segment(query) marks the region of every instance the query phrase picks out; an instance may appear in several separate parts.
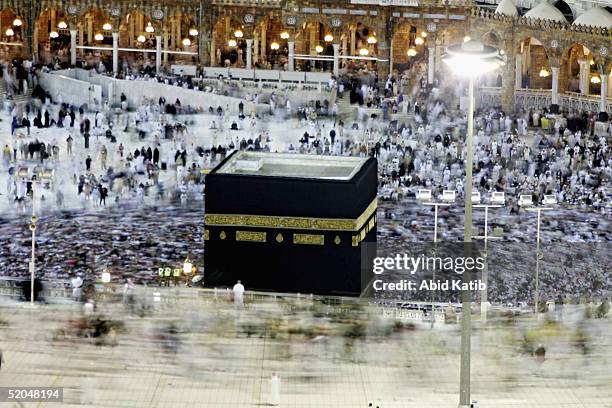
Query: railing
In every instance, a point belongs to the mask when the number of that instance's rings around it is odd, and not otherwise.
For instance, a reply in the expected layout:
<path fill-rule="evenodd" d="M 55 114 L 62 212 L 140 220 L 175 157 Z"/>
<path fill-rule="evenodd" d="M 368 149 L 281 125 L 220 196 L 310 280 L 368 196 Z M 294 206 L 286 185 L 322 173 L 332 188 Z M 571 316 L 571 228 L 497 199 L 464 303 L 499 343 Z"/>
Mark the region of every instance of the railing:
<path fill-rule="evenodd" d="M 571 24 L 549 20 L 535 19 L 523 16 L 509 16 L 502 14 L 495 13 L 494 11 L 478 7 L 473 7 L 471 11 L 472 17 L 501 21 L 523 25 L 536 27 L 545 30 L 555 29 L 565 31 L 598 35 L 608 37 L 611 35 L 611 31 L 605 28 Z"/>
<path fill-rule="evenodd" d="M 534 89 L 521 88 L 515 90 L 515 97 L 514 99 L 516 107 L 534 107 L 540 109 L 550 107 L 551 103 L 552 95 L 552 90 Z"/>
<path fill-rule="evenodd" d="M 573 92 L 566 92 L 564 93 L 559 93 L 558 100 L 558 104 L 563 110 L 574 111 L 584 111 L 598 113 L 600 110 L 600 97 L 595 95 L 584 95 Z M 536 107 L 541 109 L 550 106 L 552 102 L 552 91 L 540 89 L 527 89 L 524 88 L 515 90 L 515 106 L 520 107 Z M 612 112 L 612 98 L 608 98 L 606 104 L 607 112 Z"/>
<path fill-rule="evenodd" d="M 417 7 L 444 7 L 448 6 L 455 7 L 469 7 L 473 6 L 473 0 L 347 0 L 350 4 L 373 5 L 380 6 Z"/>
<path fill-rule="evenodd" d="M 559 104 L 566 109 L 571 110 L 581 111 L 600 112 L 600 107 L 601 97 L 596 95 L 584 95 L 574 92 L 568 92 L 559 95 Z M 612 98 L 607 98 L 606 105 L 606 111 L 612 113 Z"/>
<path fill-rule="evenodd" d="M 501 106 L 501 98 L 502 88 L 498 87 L 482 87 L 478 89 L 477 98 L 477 106 L 480 107 Z"/>

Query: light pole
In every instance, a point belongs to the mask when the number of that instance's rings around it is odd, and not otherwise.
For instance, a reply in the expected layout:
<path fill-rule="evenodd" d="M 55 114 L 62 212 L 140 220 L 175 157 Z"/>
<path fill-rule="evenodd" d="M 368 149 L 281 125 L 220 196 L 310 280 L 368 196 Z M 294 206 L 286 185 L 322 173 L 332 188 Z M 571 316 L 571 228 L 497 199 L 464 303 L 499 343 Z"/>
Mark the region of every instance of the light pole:
<path fill-rule="evenodd" d="M 440 202 L 432 202 L 432 194 L 431 190 L 423 189 L 419 189 L 417 192 L 416 197 L 418 201 L 422 202 L 422 204 L 434 207 L 434 237 L 433 235 L 434 248 L 437 252 L 437 231 L 438 209 L 440 207 L 447 207 L 452 205 L 455 201 L 455 191 L 449 190 L 444 190 Z M 433 328 L 435 320 L 435 299 L 434 297 L 435 291 L 432 291 L 432 314 L 431 327 Z M 435 269 L 433 273 L 432 281 L 435 281 Z"/>
<path fill-rule="evenodd" d="M 32 200 L 32 208 L 31 223 L 29 227 L 32 234 L 31 241 L 31 260 L 29 265 L 29 269 L 31 281 L 30 295 L 31 306 L 34 306 L 35 282 L 35 251 L 36 239 L 35 241 L 36 225 L 38 219 L 35 213 L 35 186 L 38 182 L 36 175 L 32 175 L 29 180 L 31 182 L 32 194 L 31 198 Z"/>
<path fill-rule="evenodd" d="M 501 239 L 501 236 L 489 236 L 488 231 L 488 212 L 489 208 L 499 208 L 505 205 L 505 196 L 503 192 L 492 192 L 490 199 L 491 204 L 481 204 L 480 192 L 472 192 L 472 200 L 473 208 L 484 208 L 485 212 L 484 229 L 484 236 L 474 236 L 473 239 L 483 239 L 484 243 L 485 269 L 483 270 L 482 281 L 484 284 L 484 288 L 481 292 L 481 321 L 486 322 L 487 318 L 488 286 L 488 259 L 487 244 L 489 239 Z"/>
<path fill-rule="evenodd" d="M 471 200 L 472 192 L 473 140 L 474 102 L 474 78 L 498 68 L 503 64 L 503 60 L 498 49 L 470 39 L 461 44 L 448 47 L 447 51 L 442 60 L 458 75 L 469 78 L 469 105 L 467 121 L 466 156 L 465 168 L 466 174 L 464 201 L 464 241 L 466 256 L 471 257 L 471 245 L 473 232 L 472 227 L 472 204 Z M 471 382 L 470 378 L 471 364 L 471 295 L 469 291 L 462 291 L 461 347 L 460 394 L 459 408 L 469 408 L 471 404 L 470 393 Z"/>
<path fill-rule="evenodd" d="M 519 200 L 519 206 L 524 208 L 526 211 L 537 212 L 537 222 L 536 245 L 536 267 L 535 284 L 534 307 L 534 313 L 537 317 L 539 298 L 539 263 L 542 256 L 540 249 L 540 236 L 541 214 L 542 211 L 546 211 L 553 210 L 553 206 L 557 204 L 557 201 L 554 195 L 545 195 L 542 202 L 543 206 L 533 207 L 532 195 L 520 195 Z"/>

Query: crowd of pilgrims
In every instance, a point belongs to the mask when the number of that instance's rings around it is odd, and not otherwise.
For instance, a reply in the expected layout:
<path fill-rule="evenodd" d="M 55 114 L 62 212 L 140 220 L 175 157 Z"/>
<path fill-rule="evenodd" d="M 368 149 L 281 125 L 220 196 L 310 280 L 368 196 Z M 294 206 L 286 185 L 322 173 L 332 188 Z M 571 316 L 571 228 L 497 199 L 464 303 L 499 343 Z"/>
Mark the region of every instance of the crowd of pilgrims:
<path fill-rule="evenodd" d="M 170 104 L 163 97 L 156 101 L 146 101 L 134 112 L 127 112 L 127 97 L 121 94 L 122 114 L 113 113 L 108 106 L 99 106 L 94 115 L 86 115 L 87 106 L 76 107 L 59 100 L 57 114 L 53 114 L 48 95 L 36 84 L 33 100 L 23 108 L 11 108 L 13 145 L 3 147 L 3 162 L 6 167 L 18 160 L 57 161 L 62 148 L 56 139 L 46 143 L 30 136 L 32 127 L 39 129 L 53 127 L 67 129 L 65 142 L 67 155 L 72 155 L 75 138 L 81 138 L 88 155 L 84 160 L 85 168 L 77 169 L 78 193 L 88 197 L 87 192 L 105 189 L 112 191 L 118 178 L 123 179 L 121 185 L 140 198 L 148 192 L 150 187 L 159 185 L 159 172 L 176 165 L 178 186 L 184 184 L 202 168 L 213 165 L 233 150 L 269 150 L 270 135 L 263 133 L 240 139 L 230 135 L 212 146 L 195 146 L 188 136 L 188 125 L 173 118 L 191 107 L 182 107 L 179 99 Z M 329 85 L 338 91 L 338 97 L 348 97 L 351 103 L 381 108 L 384 117 L 373 116 L 347 124 L 337 118 L 337 104 L 325 101 L 324 111 L 331 114 L 332 120 L 321 120 L 317 114 L 323 108 L 298 110 L 298 119 L 308 127 L 301 137 L 284 147 L 285 151 L 316 154 L 376 156 L 380 164 L 380 185 L 383 198 L 394 199 L 413 194 L 417 187 L 431 188 L 436 193 L 446 190 L 455 190 L 461 195 L 463 191 L 463 174 L 465 117 L 447 108 L 447 100 L 440 98 L 439 83 L 430 88 L 423 78 L 411 92 L 402 92 L 399 79 L 391 77 L 382 82 L 375 73 L 364 76 L 332 78 Z M 478 111 L 475 118 L 474 159 L 474 180 L 476 188 L 482 191 L 505 191 L 516 197 L 520 193 L 533 193 L 537 201 L 545 194 L 555 194 L 560 202 L 603 208 L 607 198 L 605 188 L 611 169 L 608 141 L 605 136 L 594 136 L 594 115 L 572 113 L 550 122 L 555 124 L 543 130 L 543 122 L 551 118 L 547 111 L 533 109 L 512 115 L 495 108 Z M 223 122 L 229 122 L 229 107 L 209 107 L 209 113 L 220 117 L 218 125 L 213 121 L 210 129 L 218 133 L 227 133 L 247 127 L 246 122 L 253 128 L 260 117 L 245 117 L 241 103 L 239 116 L 224 129 Z M 123 143 L 117 143 L 118 133 L 136 130 L 144 146 L 132 152 L 124 152 Z M 414 121 L 398 123 L 387 115 L 399 111 L 414 113 Z M 270 100 L 274 107 L 292 113 L 289 100 L 284 100 L 277 106 L 279 97 L 272 93 Z M 96 178 L 92 174 L 92 162 L 97 161 L 104 174 Z M 172 148 L 162 152 L 162 140 L 172 140 Z M 177 81 L 178 86 L 193 87 L 190 81 Z M 110 149 L 116 155 L 107 164 Z M 89 145 L 92 137 L 96 139 L 94 149 Z M 11 177 L 12 189 L 18 181 Z M 162 77 L 151 77 L 162 82 Z"/>

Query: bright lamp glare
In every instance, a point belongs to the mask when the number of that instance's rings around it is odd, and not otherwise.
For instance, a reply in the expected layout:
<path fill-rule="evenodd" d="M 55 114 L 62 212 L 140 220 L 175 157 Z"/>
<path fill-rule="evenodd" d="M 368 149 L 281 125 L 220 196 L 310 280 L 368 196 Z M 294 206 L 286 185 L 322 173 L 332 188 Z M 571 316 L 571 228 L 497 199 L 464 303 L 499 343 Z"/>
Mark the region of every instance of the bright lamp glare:
<path fill-rule="evenodd" d="M 416 37 L 415 42 L 416 45 L 420 45 L 424 44 L 424 41 L 422 37 Z"/>
<path fill-rule="evenodd" d="M 359 54 L 362 56 L 367 56 L 369 54 L 369 50 L 365 48 L 363 48 L 359 50 Z"/>
<path fill-rule="evenodd" d="M 290 37 L 289 33 L 285 31 L 280 34 L 280 38 L 285 40 L 289 38 Z"/>
<path fill-rule="evenodd" d="M 319 53 L 323 52 L 324 48 L 320 45 L 318 45 L 315 47 L 315 51 L 318 53 Z"/>
<path fill-rule="evenodd" d="M 14 30 L 12 28 L 8 28 L 5 32 L 6 36 L 12 37 L 13 35 L 14 37 Z"/>
<path fill-rule="evenodd" d="M 105 23 L 102 27 L 103 30 L 108 31 L 112 30 L 112 25 L 109 23 Z"/>
<path fill-rule="evenodd" d="M 60 21 L 57 26 L 60 29 L 66 29 L 68 26 L 66 22 L 64 21 Z"/>
<path fill-rule="evenodd" d="M 502 60 L 497 49 L 492 47 L 486 46 L 480 42 L 476 41 L 469 41 L 462 44 L 449 47 L 446 54 L 443 58 L 444 62 L 453 70 L 456 75 L 467 77 L 476 77 L 495 70 L 501 66 Z"/>
<path fill-rule="evenodd" d="M 455 74 L 466 77 L 474 77 L 479 76 L 494 70 L 500 66 L 500 62 L 489 61 L 476 58 L 469 56 L 453 56 L 444 60 L 445 63 L 449 65 Z"/>
<path fill-rule="evenodd" d="M 228 46 L 231 47 L 236 47 L 237 45 L 237 41 L 233 39 L 230 39 L 228 42 Z"/>
<path fill-rule="evenodd" d="M 186 47 L 190 46 L 191 44 L 191 40 L 189 38 L 185 38 L 182 40 L 182 44 Z"/>

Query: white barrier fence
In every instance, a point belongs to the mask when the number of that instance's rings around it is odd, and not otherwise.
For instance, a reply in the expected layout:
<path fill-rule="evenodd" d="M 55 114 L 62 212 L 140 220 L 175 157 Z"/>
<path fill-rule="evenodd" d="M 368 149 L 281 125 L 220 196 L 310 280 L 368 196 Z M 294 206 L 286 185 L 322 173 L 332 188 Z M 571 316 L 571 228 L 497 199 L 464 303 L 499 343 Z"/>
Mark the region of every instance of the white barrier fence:
<path fill-rule="evenodd" d="M 41 84 L 46 90 L 50 87 L 61 89 L 61 83 L 65 79 L 71 79 L 78 82 L 82 88 L 88 89 L 83 83 L 100 88 L 100 96 L 98 100 L 106 99 L 112 104 L 119 104 L 121 94 L 125 95 L 129 107 L 138 107 L 146 100 L 152 100 L 157 101 L 160 97 L 164 97 L 168 103 L 173 103 L 176 99 L 180 100 L 181 105 L 206 110 L 212 106 L 215 110 L 219 105 L 225 110 L 228 106 L 231 114 L 238 114 L 240 101 L 244 102 L 244 115 L 250 115 L 252 109 L 256 109 L 257 113 L 261 114 L 269 112 L 269 105 L 249 103 L 238 98 L 184 88 L 155 81 L 125 80 L 117 79 L 98 74 L 94 72 L 81 69 L 69 69 L 47 74 L 47 87 Z M 56 84 L 52 84 L 55 80 Z"/>
<path fill-rule="evenodd" d="M 214 67 L 207 67 L 203 69 L 203 76 L 206 78 L 217 78 L 221 76 L 225 79 L 235 79 L 255 81 L 288 82 L 310 84 L 327 84 L 331 78 L 331 73 L 325 72 L 307 72 L 289 71 L 271 70 L 249 69 Z"/>
<path fill-rule="evenodd" d="M 79 106 L 85 104 L 89 106 L 99 105 L 103 99 L 102 86 L 80 80 L 71 76 L 53 73 L 44 73 L 40 72 L 38 76 L 40 86 L 48 92 L 55 102 L 60 99 L 67 103 Z"/>

